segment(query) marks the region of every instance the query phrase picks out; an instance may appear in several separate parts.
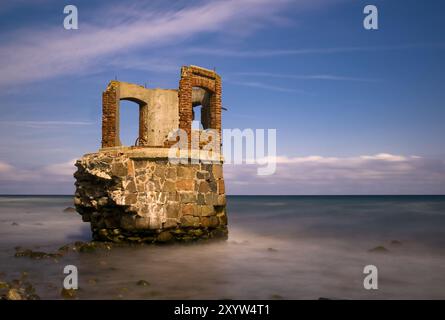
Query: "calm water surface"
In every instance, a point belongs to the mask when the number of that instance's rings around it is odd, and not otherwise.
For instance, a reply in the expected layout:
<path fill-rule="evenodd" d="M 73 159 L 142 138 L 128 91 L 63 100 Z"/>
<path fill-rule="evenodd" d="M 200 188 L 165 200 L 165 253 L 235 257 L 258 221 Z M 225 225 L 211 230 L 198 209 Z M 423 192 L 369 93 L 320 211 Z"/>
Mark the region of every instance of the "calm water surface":
<path fill-rule="evenodd" d="M 241 196 L 228 197 L 229 241 L 194 245 L 149 246 L 114 248 L 110 251 L 100 250 L 93 253 L 69 253 L 57 261 L 51 259 L 39 260 L 14 256 L 16 246 L 49 252 L 71 242 L 90 240 L 89 224 L 82 222 L 79 214 L 63 212 L 64 207 L 72 206 L 72 198 L 63 196 L 0 196 L 0 271 L 4 280 L 12 280 L 25 271 L 29 273 L 29 281 L 35 286 L 40 297 L 46 299 L 60 299 L 64 265 L 75 264 L 79 271 L 79 298 L 84 299 L 315 299 L 321 297 L 350 299 L 357 298 L 384 299 L 406 298 L 445 299 L 445 196 L 371 196 L 367 197 Z M 370 264 L 377 265 L 379 272 L 379 289 L 374 291 L 363 290 L 363 267 Z M 374 253 L 367 251 L 377 246 L 388 248 L 388 253 Z M 151 283 L 145 287 L 137 286 L 136 282 L 142 279 Z M 399 241 L 400 245 L 392 244 L 393 239 Z"/>

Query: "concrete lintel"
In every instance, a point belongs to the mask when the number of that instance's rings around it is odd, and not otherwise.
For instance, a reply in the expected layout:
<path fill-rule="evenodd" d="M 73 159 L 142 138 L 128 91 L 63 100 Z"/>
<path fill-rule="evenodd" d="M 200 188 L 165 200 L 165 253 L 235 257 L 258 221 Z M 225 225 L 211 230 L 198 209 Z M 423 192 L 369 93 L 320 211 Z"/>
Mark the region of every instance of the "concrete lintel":
<path fill-rule="evenodd" d="M 152 147 L 125 147 L 122 146 L 118 147 L 101 148 L 98 153 L 126 154 L 129 158 L 136 159 L 169 159 L 169 154 L 170 148 Z M 219 162 L 224 162 L 224 159 L 222 155 L 218 153 L 209 157 L 206 153 L 201 150 L 197 150 L 193 149 L 186 152 L 184 150 L 183 154 L 178 154 L 174 159 L 192 159 L 204 161 Z"/>

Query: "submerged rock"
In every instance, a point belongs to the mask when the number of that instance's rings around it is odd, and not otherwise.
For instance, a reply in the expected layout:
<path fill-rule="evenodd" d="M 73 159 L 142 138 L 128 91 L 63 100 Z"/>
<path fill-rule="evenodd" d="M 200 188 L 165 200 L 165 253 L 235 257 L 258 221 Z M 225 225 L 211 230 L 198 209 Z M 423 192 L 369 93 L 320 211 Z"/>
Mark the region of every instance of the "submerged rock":
<path fill-rule="evenodd" d="M 68 207 L 64 209 L 63 212 L 70 212 L 68 213 L 72 212 L 76 212 L 76 209 L 72 207 Z"/>
<path fill-rule="evenodd" d="M 42 252 L 33 252 L 33 251 L 29 249 L 24 249 L 26 250 L 21 250 L 16 252 L 15 255 L 15 257 L 25 257 L 36 258 L 41 258 L 45 256 L 46 256 L 46 254 Z"/>
<path fill-rule="evenodd" d="M 9 284 L 6 282 L 0 282 L 0 289 L 8 289 L 9 288 Z"/>
<path fill-rule="evenodd" d="M 84 253 L 89 253 L 94 252 L 96 251 L 96 247 L 94 243 L 84 243 L 83 245 L 79 246 L 79 252 Z"/>
<path fill-rule="evenodd" d="M 149 286 L 150 284 L 148 281 L 144 280 L 140 280 L 135 283 L 139 286 Z"/>
<path fill-rule="evenodd" d="M 161 242 L 167 242 L 172 240 L 173 239 L 173 235 L 169 232 L 168 231 L 165 231 L 161 232 L 158 236 L 158 241 Z"/>
<path fill-rule="evenodd" d="M 20 293 L 17 289 L 11 289 L 7 292 L 6 297 L 6 299 L 9 300 L 23 300 L 23 299 Z"/>
<path fill-rule="evenodd" d="M 41 298 L 35 293 L 35 289 L 30 282 L 23 282 L 19 279 L 15 279 L 8 283 L 6 282 L 0 282 L 0 300 L 38 300 Z"/>
<path fill-rule="evenodd" d="M 378 246 L 374 248 L 373 248 L 367 251 L 374 253 L 388 253 L 389 251 L 388 249 L 383 246 Z"/>
<path fill-rule="evenodd" d="M 60 293 L 63 298 L 66 299 L 75 299 L 77 297 L 76 290 L 74 289 L 67 289 L 63 288 Z"/>
<path fill-rule="evenodd" d="M 17 257 L 27 257 L 38 260 L 41 259 L 53 258 L 58 258 L 62 257 L 62 253 L 49 253 L 38 251 L 34 251 L 30 249 L 23 249 L 19 247 L 20 248 L 16 248 L 16 252 L 14 256 Z"/>

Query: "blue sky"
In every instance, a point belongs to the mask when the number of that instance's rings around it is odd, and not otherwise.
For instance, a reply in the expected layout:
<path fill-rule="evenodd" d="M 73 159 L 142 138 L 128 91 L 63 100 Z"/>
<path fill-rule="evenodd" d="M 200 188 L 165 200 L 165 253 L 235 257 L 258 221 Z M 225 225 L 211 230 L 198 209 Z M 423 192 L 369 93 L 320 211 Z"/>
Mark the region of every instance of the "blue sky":
<path fill-rule="evenodd" d="M 277 128 L 277 152 L 280 159 L 276 175 L 258 178 L 248 166 L 227 166 L 226 173 L 229 194 L 304 194 L 445 193 L 444 112 L 445 31 L 442 14 L 445 8 L 443 1 L 333 0 L 167 1 L 89 1 L 21 0 L 0 4 L 0 135 L 0 193 L 73 193 L 72 161 L 85 153 L 97 150 L 100 143 L 101 94 L 109 80 L 115 79 L 156 87 L 177 88 L 180 66 L 192 64 L 216 69 L 223 79 L 223 104 L 230 110 L 223 113 L 223 127 L 228 128 Z M 137 130 L 137 109 L 130 103 L 122 103 L 122 137 L 125 142 L 134 141 Z M 363 28 L 363 9 L 366 4 L 375 4 L 379 10 L 379 30 L 370 31 Z M 79 11 L 79 30 L 63 29 L 64 4 L 75 4 Z"/>

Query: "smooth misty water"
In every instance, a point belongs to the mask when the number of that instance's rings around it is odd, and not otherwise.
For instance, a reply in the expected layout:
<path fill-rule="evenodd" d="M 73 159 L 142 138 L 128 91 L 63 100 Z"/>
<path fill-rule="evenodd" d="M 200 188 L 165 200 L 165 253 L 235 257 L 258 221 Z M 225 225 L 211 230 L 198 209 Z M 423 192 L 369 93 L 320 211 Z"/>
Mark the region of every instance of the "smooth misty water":
<path fill-rule="evenodd" d="M 297 197 L 288 196 L 228 197 L 229 241 L 203 244 L 114 248 L 110 251 L 100 250 L 93 253 L 70 253 L 57 261 L 51 259 L 35 260 L 26 257 L 14 258 L 14 247 L 19 246 L 41 251 L 53 251 L 67 243 L 90 240 L 89 224 L 82 222 L 78 213 L 67 213 L 62 210 L 72 204 L 71 197 L 19 197 L 1 196 L 0 201 L 0 270 L 7 281 L 18 277 L 25 270 L 41 298 L 60 299 L 64 265 L 73 264 L 79 268 L 80 289 L 77 296 L 82 299 L 257 299 L 282 298 L 286 299 L 349 298 L 445 298 L 445 196 L 369 197 Z M 379 270 L 379 289 L 375 291 L 363 290 L 363 266 L 375 264 Z M 383 245 L 390 251 L 386 254 L 367 252 L 378 245 Z M 142 287 L 135 285 L 140 278 L 150 282 L 150 286 Z M 399 240 L 401 245 L 391 244 L 391 240 Z"/>

